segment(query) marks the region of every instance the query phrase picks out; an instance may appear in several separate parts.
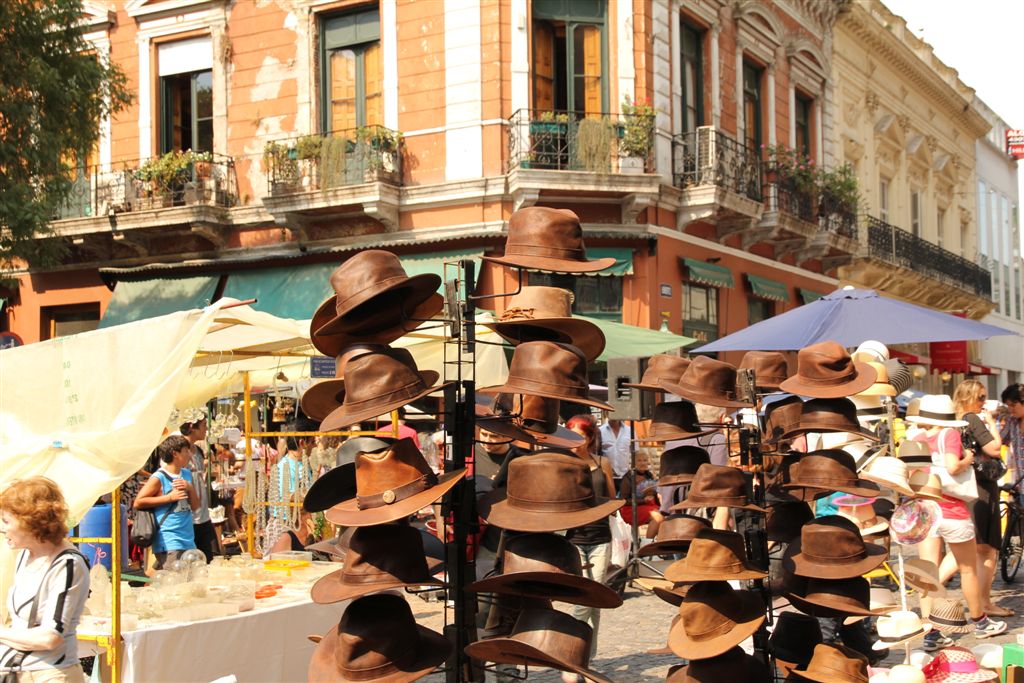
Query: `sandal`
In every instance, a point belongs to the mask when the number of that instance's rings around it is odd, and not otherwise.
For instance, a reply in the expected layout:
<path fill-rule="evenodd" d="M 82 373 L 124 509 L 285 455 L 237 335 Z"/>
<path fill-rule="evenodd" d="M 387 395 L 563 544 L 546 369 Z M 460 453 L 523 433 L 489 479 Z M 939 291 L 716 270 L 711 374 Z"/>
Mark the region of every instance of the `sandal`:
<path fill-rule="evenodd" d="M 990 616 L 999 617 L 1011 617 L 1015 615 L 1014 611 L 1011 609 L 995 606 L 985 609 L 985 613 Z"/>

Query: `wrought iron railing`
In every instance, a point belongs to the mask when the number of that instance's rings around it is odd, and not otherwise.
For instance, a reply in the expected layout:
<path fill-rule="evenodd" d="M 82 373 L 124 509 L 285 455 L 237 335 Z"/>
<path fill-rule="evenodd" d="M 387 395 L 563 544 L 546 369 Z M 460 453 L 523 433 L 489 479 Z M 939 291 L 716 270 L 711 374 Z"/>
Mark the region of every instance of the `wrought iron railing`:
<path fill-rule="evenodd" d="M 692 131 L 675 136 L 673 143 L 673 168 L 674 184 L 681 188 L 705 185 L 712 185 L 725 188 L 756 201 L 762 201 L 762 166 L 758 152 L 709 125 Z"/>
<path fill-rule="evenodd" d="M 780 179 L 770 184 L 766 204 L 768 209 L 788 214 L 809 223 L 814 223 L 818 222 L 816 193 L 802 189 L 784 179 Z"/>
<path fill-rule="evenodd" d="M 79 168 L 68 197 L 59 210 L 55 220 L 91 217 L 146 210 L 202 204 L 228 208 L 238 204 L 237 180 L 233 158 L 217 154 L 194 155 L 185 152 L 144 160 L 121 161 L 110 164 L 107 169 L 100 165 L 83 166 Z"/>
<path fill-rule="evenodd" d="M 366 126 L 353 129 L 281 139 L 269 143 L 265 146 L 263 158 L 268 172 L 269 194 L 273 196 L 334 188 L 378 181 L 402 185 L 402 134 L 381 126 Z"/>
<path fill-rule="evenodd" d="M 856 209 L 848 206 L 830 201 L 824 194 L 819 195 L 818 214 L 819 225 L 824 230 L 854 240 L 858 240 L 858 213 Z"/>
<path fill-rule="evenodd" d="M 948 251 L 911 233 L 872 216 L 865 216 L 868 256 L 915 271 L 956 287 L 990 299 L 992 295 L 991 276 L 987 270 L 958 255 Z"/>
<path fill-rule="evenodd" d="M 646 115 L 626 115 L 520 109 L 509 120 L 509 168 L 584 171 L 606 173 L 653 172 L 653 163 L 654 117 Z"/>

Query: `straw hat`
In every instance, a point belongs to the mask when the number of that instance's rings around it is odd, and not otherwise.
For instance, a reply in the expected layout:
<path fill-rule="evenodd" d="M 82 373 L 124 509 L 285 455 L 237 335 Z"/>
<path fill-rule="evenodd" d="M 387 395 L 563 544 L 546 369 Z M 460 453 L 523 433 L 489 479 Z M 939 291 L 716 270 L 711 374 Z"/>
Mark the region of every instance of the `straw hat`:
<path fill-rule="evenodd" d="M 780 389 L 789 393 L 814 398 L 840 398 L 860 393 L 875 383 L 876 373 L 867 363 L 854 362 L 843 346 L 834 341 L 826 341 L 811 345 L 800 350 L 797 357 L 797 373 L 781 383 Z"/>
<path fill-rule="evenodd" d="M 883 363 L 870 361 L 866 363 L 876 371 L 876 379 L 873 384 L 859 394 L 863 396 L 885 396 L 894 397 L 897 393 L 894 387 L 890 384 L 887 369 Z"/>
<path fill-rule="evenodd" d="M 928 683 L 979 683 L 999 680 L 999 673 L 981 668 L 974 654 L 970 651 L 961 647 L 948 647 L 939 651 L 933 659 L 922 670 Z"/>
<path fill-rule="evenodd" d="M 982 644 L 971 647 L 971 652 L 975 655 L 980 667 L 994 671 L 1001 672 L 1003 668 L 1003 661 L 1004 659 L 1002 646 L 994 644 Z"/>
<path fill-rule="evenodd" d="M 886 413 L 885 409 L 882 405 L 880 395 L 873 395 L 859 394 L 850 397 L 856 408 L 857 419 L 863 423 L 874 422 L 883 419 Z"/>
<path fill-rule="evenodd" d="M 876 340 L 864 340 L 851 355 L 854 361 L 861 362 L 883 362 L 890 359 L 890 352 L 886 345 Z"/>
<path fill-rule="evenodd" d="M 938 525 L 942 517 L 941 509 L 934 500 L 914 499 L 905 502 L 896 507 L 890 520 L 890 533 L 895 541 L 903 545 L 916 545 L 929 536 Z"/>
<path fill-rule="evenodd" d="M 939 577 L 938 569 L 933 562 L 917 558 L 904 560 L 903 578 L 910 585 L 926 594 L 945 595 L 946 591 Z"/>
<path fill-rule="evenodd" d="M 967 426 L 967 422 L 956 417 L 955 406 L 950 396 L 943 394 L 938 395 L 926 395 L 921 398 L 917 415 L 907 415 L 906 421 L 916 424 L 959 428 Z"/>
<path fill-rule="evenodd" d="M 518 293 L 509 298 L 506 309 L 495 322 L 483 324 L 513 345 L 529 341 L 551 341 L 570 344 L 580 349 L 589 362 L 597 359 L 605 348 L 605 336 L 599 327 L 589 320 L 573 317 L 571 310 L 574 294 L 570 291 L 562 288 L 541 286 L 523 286 Z"/>
<path fill-rule="evenodd" d="M 691 587 L 679 609 L 679 620 L 671 627 L 669 635 L 669 646 L 676 655 L 688 659 L 703 659 L 719 655 L 731 649 L 756 632 L 766 617 L 762 598 L 752 591 L 735 590 L 725 581 L 702 581 Z"/>
<path fill-rule="evenodd" d="M 870 536 L 888 530 L 889 525 L 887 520 L 878 517 L 870 503 L 857 505 L 842 505 L 833 501 L 837 506 L 837 514 L 853 522 L 858 528 L 862 536 Z"/>
<path fill-rule="evenodd" d="M 876 621 L 876 629 L 879 639 L 872 646 L 874 650 L 882 650 L 900 645 L 924 636 L 932 627 L 930 623 L 922 622 L 918 614 L 911 611 L 894 611 L 879 617 Z"/>
<path fill-rule="evenodd" d="M 924 469 L 916 468 L 910 473 L 909 485 L 913 492 L 914 497 L 942 502 L 944 501 L 942 494 L 941 481 L 938 475 Z"/>
<path fill-rule="evenodd" d="M 946 597 L 933 598 L 929 616 L 929 620 L 937 630 L 944 634 L 959 634 L 968 633 L 974 630 L 973 626 L 968 620 L 962 602 L 958 599 Z"/>
<path fill-rule="evenodd" d="M 861 474 L 863 478 L 903 494 L 913 496 L 914 492 L 909 485 L 909 473 L 906 463 L 897 458 L 889 456 L 883 456 L 874 459 Z"/>

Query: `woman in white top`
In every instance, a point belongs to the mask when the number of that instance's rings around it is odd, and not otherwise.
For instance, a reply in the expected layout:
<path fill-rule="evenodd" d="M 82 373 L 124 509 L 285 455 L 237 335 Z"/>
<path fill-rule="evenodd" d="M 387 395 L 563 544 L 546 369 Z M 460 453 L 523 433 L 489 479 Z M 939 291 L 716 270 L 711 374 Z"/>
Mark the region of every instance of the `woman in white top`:
<path fill-rule="evenodd" d="M 84 683 L 84 675 L 78 659 L 76 631 L 89 591 L 89 566 L 83 555 L 66 540 L 68 509 L 61 491 L 54 482 L 42 476 L 13 482 L 0 496 L 0 529 L 9 547 L 18 550 L 14 582 L 6 601 L 11 620 L 11 627 L 0 627 L 0 673 L 17 672 L 16 681 Z"/>

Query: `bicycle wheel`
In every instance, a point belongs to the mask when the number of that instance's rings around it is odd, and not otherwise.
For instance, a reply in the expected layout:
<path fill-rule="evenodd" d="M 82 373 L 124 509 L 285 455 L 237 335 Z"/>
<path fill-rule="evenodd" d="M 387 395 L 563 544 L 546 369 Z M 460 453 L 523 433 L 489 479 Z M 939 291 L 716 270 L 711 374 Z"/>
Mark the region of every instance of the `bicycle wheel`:
<path fill-rule="evenodd" d="M 1015 514 L 1011 513 L 1004 535 L 1000 551 L 1000 570 L 1003 580 L 1008 583 L 1013 582 L 1020 568 L 1024 554 L 1024 520 Z"/>

